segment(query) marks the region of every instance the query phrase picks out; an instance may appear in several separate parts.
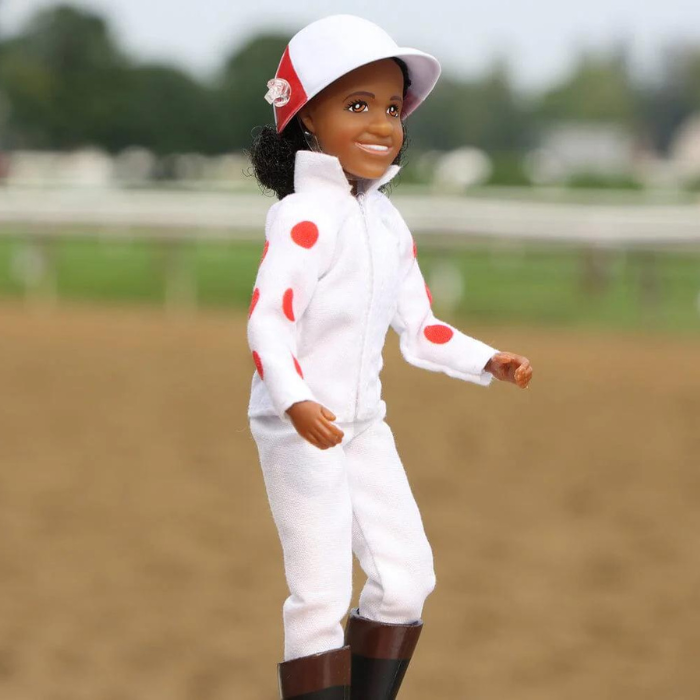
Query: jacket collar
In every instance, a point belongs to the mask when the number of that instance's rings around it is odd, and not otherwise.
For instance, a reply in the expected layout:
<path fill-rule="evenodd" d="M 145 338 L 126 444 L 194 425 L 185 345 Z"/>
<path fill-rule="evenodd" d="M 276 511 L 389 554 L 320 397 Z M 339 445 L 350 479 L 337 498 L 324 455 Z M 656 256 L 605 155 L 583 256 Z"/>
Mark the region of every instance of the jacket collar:
<path fill-rule="evenodd" d="M 352 194 L 352 187 L 343 170 L 338 157 L 323 153 L 306 150 L 298 150 L 295 155 L 294 192 L 311 191 L 321 188 L 326 189 L 334 189 L 348 195 Z M 381 177 L 373 179 L 360 179 L 358 183 L 358 193 L 368 194 L 375 191 L 382 185 L 394 178 L 402 166 L 391 164 Z"/>

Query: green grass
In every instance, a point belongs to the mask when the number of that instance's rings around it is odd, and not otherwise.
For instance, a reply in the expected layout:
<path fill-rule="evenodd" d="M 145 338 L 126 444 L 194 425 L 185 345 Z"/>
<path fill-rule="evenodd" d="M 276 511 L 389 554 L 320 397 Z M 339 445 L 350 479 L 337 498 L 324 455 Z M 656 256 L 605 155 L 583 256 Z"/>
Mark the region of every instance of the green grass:
<path fill-rule="evenodd" d="M 167 247 L 160 243 L 140 240 L 124 241 L 76 239 L 65 239 L 54 245 L 59 298 L 134 302 L 163 304 L 165 297 L 165 284 L 168 261 Z M 247 306 L 261 255 L 262 247 L 258 244 L 204 243 L 187 243 L 183 249 L 182 264 L 186 271 L 195 275 L 198 302 L 204 305 L 227 306 Z M 21 296 L 24 292 L 12 261 L 21 256 L 22 245 L 18 237 L 0 237 L 0 296 Z"/>
<path fill-rule="evenodd" d="M 450 254 L 449 259 L 460 271 L 464 287 L 457 313 L 463 317 L 486 323 L 532 324 L 623 329 L 627 330 L 646 329 L 700 332 L 700 309 L 697 304 L 700 291 L 700 254 L 658 253 L 651 258 L 634 252 L 608 251 L 601 256 L 603 274 L 597 285 L 586 283 L 584 257 L 577 251 L 524 249 L 523 253 L 477 250 L 458 255 Z M 418 260 L 430 285 L 431 270 L 448 256 L 421 250 Z M 437 313 L 440 301 L 434 298 Z"/>
<path fill-rule="evenodd" d="M 445 318 L 455 315 L 479 323 L 537 324 L 630 330 L 647 329 L 694 333 L 700 331 L 700 254 L 665 252 L 651 256 L 633 252 L 611 251 L 601 254 L 602 280 L 591 289 L 585 284 L 585 260 L 579 251 L 529 247 L 499 250 L 485 246 L 461 252 L 430 250 L 426 243 L 419 248 L 420 267 L 433 292 L 435 315 Z M 154 304 L 164 303 L 167 256 L 165 245 L 136 239 L 130 241 L 63 239 L 54 246 L 59 298 Z M 263 243 L 187 243 L 180 258 L 183 269 L 195 275 L 199 305 L 248 309 Z M 16 230 L 13 237 L 0 237 L 0 296 L 15 297 L 24 295 L 23 284 L 16 276 L 17 258 L 24 247 Z M 457 308 L 447 310 L 436 289 L 440 266 L 447 264 L 457 270 L 464 290 Z"/>

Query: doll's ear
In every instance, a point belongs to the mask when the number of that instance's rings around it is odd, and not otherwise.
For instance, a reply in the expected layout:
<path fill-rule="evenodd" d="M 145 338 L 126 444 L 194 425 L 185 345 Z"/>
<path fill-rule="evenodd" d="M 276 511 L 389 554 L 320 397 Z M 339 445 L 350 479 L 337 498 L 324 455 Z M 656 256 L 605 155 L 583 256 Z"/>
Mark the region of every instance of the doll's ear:
<path fill-rule="evenodd" d="M 298 115 L 299 122 L 302 128 L 303 129 L 312 133 L 315 133 L 314 125 L 313 124 L 313 120 L 309 112 L 306 108 L 302 108 Z"/>

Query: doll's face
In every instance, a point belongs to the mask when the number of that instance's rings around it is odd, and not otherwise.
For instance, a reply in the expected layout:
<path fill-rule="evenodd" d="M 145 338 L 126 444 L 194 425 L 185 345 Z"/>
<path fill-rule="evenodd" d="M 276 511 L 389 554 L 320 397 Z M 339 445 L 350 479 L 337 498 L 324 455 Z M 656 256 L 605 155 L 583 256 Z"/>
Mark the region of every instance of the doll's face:
<path fill-rule="evenodd" d="M 403 143 L 403 130 L 400 117 L 403 103 L 403 74 L 398 64 L 391 59 L 383 59 L 362 66 L 339 78 L 313 98 L 300 112 L 299 116 L 309 131 L 315 134 L 324 153 L 337 156 L 350 182 L 358 177 L 375 179 L 382 176 L 396 157 Z M 360 144 L 387 146 L 387 150 L 372 150 L 364 148 Z"/>

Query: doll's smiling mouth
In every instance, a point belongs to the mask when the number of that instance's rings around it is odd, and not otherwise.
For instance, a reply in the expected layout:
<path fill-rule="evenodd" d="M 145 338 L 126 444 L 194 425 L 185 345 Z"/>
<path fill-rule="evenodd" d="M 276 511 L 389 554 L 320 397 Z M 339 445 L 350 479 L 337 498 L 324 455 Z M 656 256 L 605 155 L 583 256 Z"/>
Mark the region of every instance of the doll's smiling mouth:
<path fill-rule="evenodd" d="M 386 155 L 390 150 L 388 146 L 384 146 L 376 144 L 364 144 L 359 142 L 355 142 L 358 147 L 367 152 L 376 155 Z"/>

